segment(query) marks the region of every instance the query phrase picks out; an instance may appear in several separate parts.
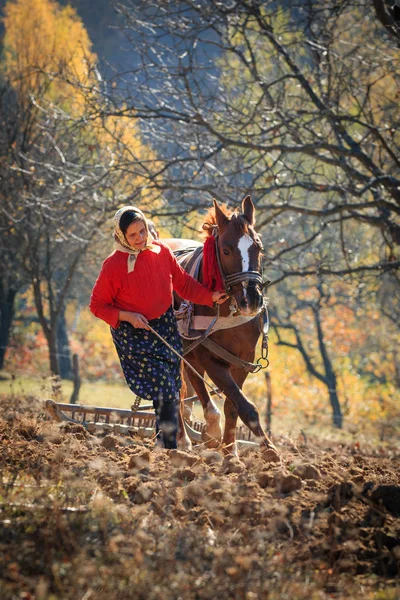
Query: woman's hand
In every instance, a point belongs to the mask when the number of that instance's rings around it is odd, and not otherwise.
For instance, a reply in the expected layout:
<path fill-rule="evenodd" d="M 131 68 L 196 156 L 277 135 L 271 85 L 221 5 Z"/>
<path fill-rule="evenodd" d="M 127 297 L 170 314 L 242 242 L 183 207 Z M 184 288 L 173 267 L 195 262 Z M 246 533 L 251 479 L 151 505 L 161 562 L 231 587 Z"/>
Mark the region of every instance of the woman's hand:
<path fill-rule="evenodd" d="M 119 320 L 128 322 L 135 328 L 142 328 L 148 330 L 149 328 L 148 324 L 148 320 L 141 314 L 128 311 L 120 311 L 119 316 Z"/>
<path fill-rule="evenodd" d="M 218 303 L 216 304 L 221 304 L 226 301 L 229 297 L 227 293 L 224 291 L 214 291 L 212 295 L 213 302 Z"/>

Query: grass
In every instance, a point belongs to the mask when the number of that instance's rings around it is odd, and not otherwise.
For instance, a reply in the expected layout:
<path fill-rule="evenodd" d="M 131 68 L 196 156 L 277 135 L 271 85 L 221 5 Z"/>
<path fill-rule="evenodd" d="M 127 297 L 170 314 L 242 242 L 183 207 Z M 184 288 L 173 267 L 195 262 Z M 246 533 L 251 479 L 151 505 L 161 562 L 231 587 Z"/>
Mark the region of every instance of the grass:
<path fill-rule="evenodd" d="M 118 383 L 111 384 L 99 381 L 100 382 L 83 382 L 80 389 L 79 400 L 79 404 L 83 404 L 121 408 L 130 408 L 133 400 L 133 395 L 124 383 Z M 49 398 L 55 399 L 50 378 L 35 378 L 19 377 L 11 378 L 6 377 L 0 380 L 0 395 L 33 395 L 44 399 Z M 73 382 L 64 380 L 61 383 L 62 388 L 60 401 L 68 403 L 72 393 L 73 387 Z"/>

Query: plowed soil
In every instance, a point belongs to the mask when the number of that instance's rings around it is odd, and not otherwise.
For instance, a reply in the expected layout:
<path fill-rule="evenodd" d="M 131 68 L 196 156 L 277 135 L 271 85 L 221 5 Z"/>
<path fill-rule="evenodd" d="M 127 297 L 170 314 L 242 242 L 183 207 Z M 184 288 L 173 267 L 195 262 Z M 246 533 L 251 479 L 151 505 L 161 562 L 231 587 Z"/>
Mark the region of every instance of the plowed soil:
<path fill-rule="evenodd" d="M 328 599 L 398 600 L 400 596 L 400 451 L 394 446 L 345 445 L 317 439 L 274 439 L 283 459 L 281 464 L 266 463 L 257 448 L 241 450 L 239 458 L 229 458 L 199 445 L 191 452 L 155 450 L 152 441 L 109 434 L 102 437 L 89 434 L 80 424 L 59 425 L 46 419 L 39 399 L 13 397 L 0 400 L 0 599 L 79 600 L 181 599 L 185 600 Z"/>

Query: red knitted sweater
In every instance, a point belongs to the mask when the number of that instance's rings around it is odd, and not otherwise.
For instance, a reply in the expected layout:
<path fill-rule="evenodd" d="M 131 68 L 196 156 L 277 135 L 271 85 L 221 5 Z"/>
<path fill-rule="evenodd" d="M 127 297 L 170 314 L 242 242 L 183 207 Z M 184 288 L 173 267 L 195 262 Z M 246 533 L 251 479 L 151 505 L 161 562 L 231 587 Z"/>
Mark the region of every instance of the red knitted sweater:
<path fill-rule="evenodd" d="M 171 306 L 172 291 L 176 290 L 180 296 L 196 303 L 213 306 L 212 293 L 191 277 L 179 266 L 171 250 L 159 241 L 153 243 L 160 245 L 162 251 L 158 254 L 149 250 L 144 251 L 139 254 L 136 260 L 134 271 L 129 274 L 127 268 L 128 254 L 117 250 L 105 260 L 92 292 L 89 306 L 93 314 L 106 322 L 115 329 L 119 324 L 119 310 L 136 312 L 143 315 L 149 320 L 160 317 Z"/>

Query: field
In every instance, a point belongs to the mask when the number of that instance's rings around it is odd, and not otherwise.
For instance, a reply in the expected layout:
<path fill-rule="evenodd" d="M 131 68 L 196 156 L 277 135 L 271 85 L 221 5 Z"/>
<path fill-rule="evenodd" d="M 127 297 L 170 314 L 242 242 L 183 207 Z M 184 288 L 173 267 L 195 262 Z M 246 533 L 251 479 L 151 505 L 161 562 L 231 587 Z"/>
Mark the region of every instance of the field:
<path fill-rule="evenodd" d="M 396 600 L 400 599 L 400 522 L 399 449 L 393 444 L 380 445 L 301 435 L 296 439 L 281 435 L 274 438 L 283 459 L 280 466 L 264 463 L 257 449 L 242 451 L 239 458 L 229 458 L 200 446 L 190 453 L 154 450 L 152 442 L 109 434 L 104 437 L 91 436 L 81 425 L 59 425 L 47 420 L 38 397 L 2 394 L 0 408 L 0 440 L 1 444 L 0 599 L 61 600 L 199 599 L 230 598 L 281 600 L 331 599 Z"/>
<path fill-rule="evenodd" d="M 110 384 L 102 382 L 83 382 L 80 390 L 79 399 L 79 404 L 95 404 L 101 406 L 109 406 L 114 407 L 129 408 L 132 402 L 132 396 L 125 383 L 121 381 L 122 382 Z M 45 398 L 54 398 L 54 393 L 51 383 L 51 379 L 47 376 L 42 378 L 36 377 L 19 377 L 12 378 L 7 375 L 2 380 L 0 377 L 0 395 L 17 396 L 31 396 Z M 60 401 L 68 402 L 73 390 L 73 385 L 71 381 L 67 380 L 61 381 L 60 397 Z"/>

